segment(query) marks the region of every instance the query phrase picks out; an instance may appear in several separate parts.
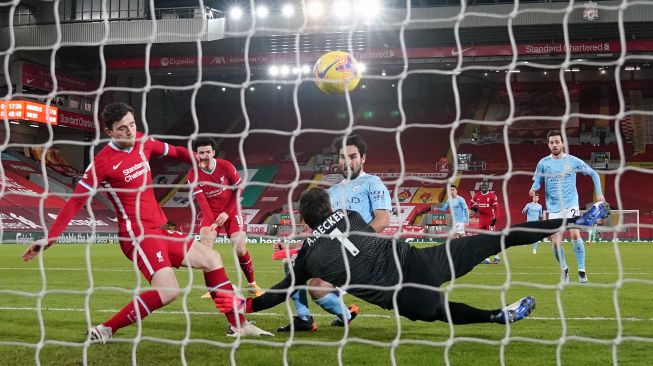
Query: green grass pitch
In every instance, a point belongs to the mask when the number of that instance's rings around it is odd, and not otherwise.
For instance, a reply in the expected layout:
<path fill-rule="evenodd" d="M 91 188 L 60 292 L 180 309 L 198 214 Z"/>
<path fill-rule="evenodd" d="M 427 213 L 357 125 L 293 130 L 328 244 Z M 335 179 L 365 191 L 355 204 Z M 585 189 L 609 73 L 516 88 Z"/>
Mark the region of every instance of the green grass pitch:
<path fill-rule="evenodd" d="M 566 255 L 572 275 L 572 283 L 562 290 L 558 289 L 559 272 L 548 243 L 544 243 L 536 256 L 529 245 L 507 251 L 510 272 L 504 260 L 500 265 L 481 265 L 454 284 L 461 285 L 450 292 L 451 299 L 484 308 L 499 308 L 503 294 L 508 304 L 525 295 L 536 296 L 537 308 L 530 318 L 507 327 L 494 324 L 457 326 L 451 327 L 445 323 L 412 322 L 347 295 L 346 303 L 355 302 L 363 310 L 347 332 L 329 325 L 332 317 L 310 302 L 320 329 L 316 333 L 281 334 L 273 338 L 235 340 L 225 336 L 226 320 L 215 309 L 211 301 L 199 299 L 204 290 L 202 273 L 195 270 L 191 284 L 189 270 L 177 270 L 180 287 L 192 288 L 188 294 L 144 320 L 140 336 L 137 325 L 122 329 L 108 345 L 84 345 L 89 320 L 93 325 L 104 321 L 131 299 L 130 291 L 138 280 L 130 264 L 116 245 L 101 244 L 89 247 L 90 271 L 86 267 L 87 246 L 83 245 L 57 245 L 47 251 L 43 259 L 46 271 L 40 272 L 38 260 L 26 264 L 19 259 L 25 245 L 0 244 L 0 365 L 26 365 L 39 363 L 43 365 L 122 365 L 136 363 L 143 365 L 187 364 L 192 365 L 220 365 L 234 362 L 244 365 L 281 365 L 285 357 L 290 365 L 334 365 L 340 356 L 345 364 L 356 365 L 426 365 L 444 364 L 447 357 L 452 365 L 554 365 L 559 361 L 566 365 L 606 365 L 616 361 L 621 365 L 643 365 L 653 361 L 653 266 L 653 243 L 631 243 L 587 245 L 589 284 L 579 285 L 575 273 L 575 259 L 570 245 L 566 245 Z M 250 245 L 259 284 L 264 287 L 274 284 L 283 277 L 281 262 L 271 260 L 270 245 Z M 248 317 L 266 330 L 272 330 L 288 322 L 288 309 L 283 305 Z M 232 281 L 237 283 L 240 270 L 236 271 L 230 246 L 218 245 Z M 41 289 L 47 291 L 44 297 L 35 296 Z"/>

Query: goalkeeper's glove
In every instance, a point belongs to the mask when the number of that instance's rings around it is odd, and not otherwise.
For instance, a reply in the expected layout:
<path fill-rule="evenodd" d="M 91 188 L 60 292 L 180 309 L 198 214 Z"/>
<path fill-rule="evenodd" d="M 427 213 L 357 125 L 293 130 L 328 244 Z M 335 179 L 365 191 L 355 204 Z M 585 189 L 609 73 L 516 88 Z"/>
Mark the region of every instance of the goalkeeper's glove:
<path fill-rule="evenodd" d="M 497 221 L 497 220 L 496 218 L 492 218 L 491 225 L 489 226 L 495 226 L 495 225 Z"/>
<path fill-rule="evenodd" d="M 478 212 L 478 208 L 475 206 L 474 205 L 471 209 L 473 212 L 477 213 Z"/>
<path fill-rule="evenodd" d="M 223 292 L 221 291 L 217 293 L 217 296 L 214 300 L 217 309 L 222 313 L 228 313 L 232 312 L 241 313 L 250 313 L 254 312 L 252 309 L 252 298 L 245 298 L 232 292 Z"/>

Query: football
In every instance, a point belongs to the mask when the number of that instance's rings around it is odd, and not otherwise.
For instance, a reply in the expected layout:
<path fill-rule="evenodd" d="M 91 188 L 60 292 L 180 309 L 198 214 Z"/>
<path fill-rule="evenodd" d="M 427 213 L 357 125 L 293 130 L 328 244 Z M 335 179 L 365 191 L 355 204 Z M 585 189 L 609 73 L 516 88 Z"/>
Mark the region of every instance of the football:
<path fill-rule="evenodd" d="M 321 56 L 317 61 L 314 67 L 313 72 L 317 87 L 322 91 L 328 94 L 333 94 L 340 95 L 346 92 L 354 90 L 360 81 L 361 75 L 358 63 L 354 57 L 348 53 L 343 51 L 332 51 Z"/>

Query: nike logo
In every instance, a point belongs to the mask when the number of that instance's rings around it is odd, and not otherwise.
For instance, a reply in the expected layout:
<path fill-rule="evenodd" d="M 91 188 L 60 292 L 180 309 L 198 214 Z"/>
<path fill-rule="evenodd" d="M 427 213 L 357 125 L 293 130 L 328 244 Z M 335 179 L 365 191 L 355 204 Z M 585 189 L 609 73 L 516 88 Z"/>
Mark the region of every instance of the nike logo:
<path fill-rule="evenodd" d="M 122 161 L 117 164 L 113 166 L 113 170 L 116 170 L 122 163 Z"/>
<path fill-rule="evenodd" d="M 26 78 L 26 84 L 30 84 L 33 80 L 34 82 L 34 79 Z"/>
<path fill-rule="evenodd" d="M 332 67 L 336 65 L 338 62 L 339 61 L 335 61 L 326 68 L 325 68 L 323 72 L 318 72 L 319 78 L 324 78 L 324 77 Z"/>
<path fill-rule="evenodd" d="M 457 56 L 459 53 L 456 49 L 452 48 L 451 51 L 451 55 L 453 56 Z M 468 47 L 470 48 L 461 49 L 460 54 L 463 54 L 464 52 L 469 50 L 473 48 L 472 47 Z"/>

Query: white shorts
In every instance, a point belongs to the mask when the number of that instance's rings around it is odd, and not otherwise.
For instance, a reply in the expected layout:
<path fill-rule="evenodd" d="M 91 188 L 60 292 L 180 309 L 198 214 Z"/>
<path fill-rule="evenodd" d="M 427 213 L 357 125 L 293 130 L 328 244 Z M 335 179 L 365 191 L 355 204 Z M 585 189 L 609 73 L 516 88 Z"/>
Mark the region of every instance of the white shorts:
<path fill-rule="evenodd" d="M 465 234 L 465 223 L 455 223 L 453 229 L 455 234 Z"/>
<path fill-rule="evenodd" d="M 550 212 L 548 215 L 548 219 L 549 219 L 572 218 L 580 216 L 580 211 L 578 206 L 574 207 L 568 208 L 559 212 L 554 212 L 556 213 Z"/>

